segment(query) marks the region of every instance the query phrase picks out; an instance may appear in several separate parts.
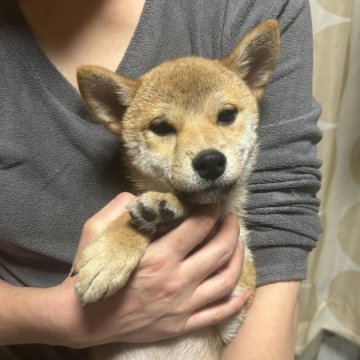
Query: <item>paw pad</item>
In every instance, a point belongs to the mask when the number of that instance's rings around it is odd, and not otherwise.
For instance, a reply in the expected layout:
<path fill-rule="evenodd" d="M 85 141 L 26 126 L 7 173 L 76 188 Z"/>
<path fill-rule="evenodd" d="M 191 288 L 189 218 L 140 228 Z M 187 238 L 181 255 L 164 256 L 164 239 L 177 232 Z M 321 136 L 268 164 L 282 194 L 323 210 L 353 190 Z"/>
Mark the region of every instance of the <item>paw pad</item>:
<path fill-rule="evenodd" d="M 142 207 L 141 208 L 141 214 L 144 219 L 145 220 L 149 222 L 154 221 L 157 217 L 157 212 L 152 209 L 148 207 L 144 206 Z"/>
<path fill-rule="evenodd" d="M 153 234 L 160 232 L 165 232 L 174 227 L 175 222 L 184 218 L 184 209 L 172 194 L 149 192 L 141 195 L 129 204 L 128 209 L 134 225 L 138 229 Z"/>
<path fill-rule="evenodd" d="M 166 200 L 162 200 L 159 205 L 160 211 L 160 215 L 164 222 L 173 220 L 175 217 L 175 212 L 172 210 L 166 207 L 167 203 Z"/>

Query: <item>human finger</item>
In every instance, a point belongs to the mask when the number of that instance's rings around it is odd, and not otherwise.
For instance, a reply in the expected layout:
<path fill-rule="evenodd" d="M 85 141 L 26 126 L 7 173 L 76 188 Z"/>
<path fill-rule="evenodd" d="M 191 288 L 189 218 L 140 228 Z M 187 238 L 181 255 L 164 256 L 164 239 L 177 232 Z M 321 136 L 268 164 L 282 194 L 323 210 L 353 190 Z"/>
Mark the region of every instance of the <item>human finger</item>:
<path fill-rule="evenodd" d="M 205 206 L 200 206 L 195 209 L 191 216 L 177 227 L 156 241 L 158 247 L 162 247 L 163 253 L 170 253 L 178 259 L 183 259 L 197 246 L 202 242 L 211 231 L 222 213 L 222 204 L 212 204 Z"/>
<path fill-rule="evenodd" d="M 225 217 L 216 234 L 204 245 L 186 259 L 184 261 L 182 266 L 186 277 L 191 279 L 194 283 L 198 284 L 210 275 L 215 272 L 232 258 L 237 247 L 240 231 L 238 220 L 233 214 Z"/>
<path fill-rule="evenodd" d="M 194 313 L 189 317 L 184 326 L 184 332 L 189 332 L 194 331 L 199 329 L 217 324 L 232 316 L 233 316 L 240 312 L 242 308 L 246 305 L 246 302 L 250 299 L 251 295 L 250 291 L 241 291 L 241 292 L 231 295 L 216 303 L 205 307 Z"/>
<path fill-rule="evenodd" d="M 188 311 L 192 312 L 205 306 L 215 302 L 231 294 L 236 286 L 236 285 L 241 274 L 241 270 L 243 265 L 243 247 L 239 245 L 236 248 L 232 257 L 227 264 L 226 264 L 216 273 L 203 281 L 194 291 L 186 305 L 185 312 Z"/>
<path fill-rule="evenodd" d="M 92 219 L 98 219 L 105 220 L 109 223 L 110 223 L 117 219 L 119 215 L 120 215 L 125 211 L 127 206 L 129 202 L 135 198 L 136 197 L 132 194 L 127 192 L 122 192 L 113 199 L 105 206 L 92 217 Z"/>
<path fill-rule="evenodd" d="M 126 211 L 126 207 L 130 201 L 134 198 L 134 195 L 127 192 L 123 192 L 118 195 L 99 211 L 93 216 L 87 220 L 83 227 L 82 231 L 81 238 L 77 252 L 78 253 L 90 242 L 93 240 L 109 226 L 113 222 Z"/>

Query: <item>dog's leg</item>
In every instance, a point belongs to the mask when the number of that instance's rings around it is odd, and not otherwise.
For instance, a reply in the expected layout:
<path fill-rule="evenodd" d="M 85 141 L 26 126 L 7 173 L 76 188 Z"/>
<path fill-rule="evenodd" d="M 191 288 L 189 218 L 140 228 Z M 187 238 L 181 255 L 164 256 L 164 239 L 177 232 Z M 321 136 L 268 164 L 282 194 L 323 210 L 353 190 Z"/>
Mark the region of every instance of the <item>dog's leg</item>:
<path fill-rule="evenodd" d="M 132 272 L 142 257 L 150 241 L 150 237 L 135 230 L 132 225 L 130 215 L 126 212 L 108 227 L 99 237 L 89 244 L 77 258 L 74 265 L 73 275 L 76 276 L 75 287 L 83 303 L 90 303 L 109 296 L 113 294 L 123 286 L 124 286 Z"/>
<path fill-rule="evenodd" d="M 175 227 L 177 225 L 189 215 L 189 207 L 178 199 L 176 196 L 170 193 L 150 192 L 146 192 L 135 199 L 128 205 L 128 209 L 132 218 L 134 226 L 141 231 L 152 235 L 164 233 Z"/>
<path fill-rule="evenodd" d="M 73 274 L 76 278 L 75 287 L 83 303 L 93 302 L 111 295 L 124 286 L 132 272 L 142 257 L 153 235 L 166 232 L 175 226 L 188 215 L 189 209 L 171 193 L 148 192 L 139 196 L 128 205 L 128 211 L 113 223 L 96 239 L 85 248 L 75 261 Z"/>

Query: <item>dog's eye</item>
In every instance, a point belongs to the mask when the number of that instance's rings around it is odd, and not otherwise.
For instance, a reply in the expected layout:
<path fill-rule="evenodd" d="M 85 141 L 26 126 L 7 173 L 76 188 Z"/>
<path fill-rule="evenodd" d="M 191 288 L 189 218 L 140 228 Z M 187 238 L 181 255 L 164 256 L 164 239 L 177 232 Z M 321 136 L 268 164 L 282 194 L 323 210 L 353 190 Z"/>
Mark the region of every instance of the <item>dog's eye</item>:
<path fill-rule="evenodd" d="M 233 123 L 236 117 L 237 113 L 237 109 L 235 108 L 229 108 L 221 111 L 218 115 L 217 121 L 220 125 L 221 124 L 227 125 Z"/>
<path fill-rule="evenodd" d="M 157 135 L 162 136 L 164 136 L 174 134 L 176 133 L 176 129 L 166 121 L 159 121 L 161 122 L 157 122 L 153 123 L 150 127 L 150 130 Z"/>

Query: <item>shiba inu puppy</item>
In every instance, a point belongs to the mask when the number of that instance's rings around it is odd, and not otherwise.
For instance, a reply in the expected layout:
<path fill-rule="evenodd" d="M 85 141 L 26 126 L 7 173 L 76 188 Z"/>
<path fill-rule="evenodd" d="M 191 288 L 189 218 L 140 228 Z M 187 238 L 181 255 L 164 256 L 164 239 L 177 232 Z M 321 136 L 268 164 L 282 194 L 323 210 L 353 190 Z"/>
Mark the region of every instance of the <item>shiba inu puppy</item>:
<path fill-rule="evenodd" d="M 226 211 L 237 215 L 240 223 L 242 241 L 246 244 L 247 233 L 244 222 L 247 191 L 246 184 L 255 162 L 257 151 L 258 101 L 271 77 L 279 57 L 279 29 L 276 20 L 267 20 L 248 33 L 225 60 L 213 60 L 197 57 L 182 58 L 163 63 L 136 80 L 126 78 L 100 67 L 88 66 L 81 67 L 78 72 L 79 88 L 87 107 L 95 118 L 111 131 L 120 137 L 123 145 L 127 169 L 133 185 L 132 190 L 138 197 L 130 203 L 127 212 L 116 221 L 96 240 L 91 243 L 76 259 L 73 273 L 76 278 L 76 290 L 84 303 L 90 303 L 113 294 L 123 286 L 142 257 L 150 241 L 159 234 L 167 231 L 189 215 L 193 204 L 226 202 Z M 164 359 L 192 360 L 197 359 L 219 359 L 224 346 L 231 341 L 246 315 L 250 300 L 239 315 L 216 326 L 173 339 L 151 344 L 119 344 L 100 347 L 99 359 L 135 359 L 139 360 Z M 243 270 L 235 290 L 248 289 L 255 291 L 256 275 L 250 250 L 246 247 Z M 112 355 L 107 355 L 107 347 L 111 347 Z"/>

